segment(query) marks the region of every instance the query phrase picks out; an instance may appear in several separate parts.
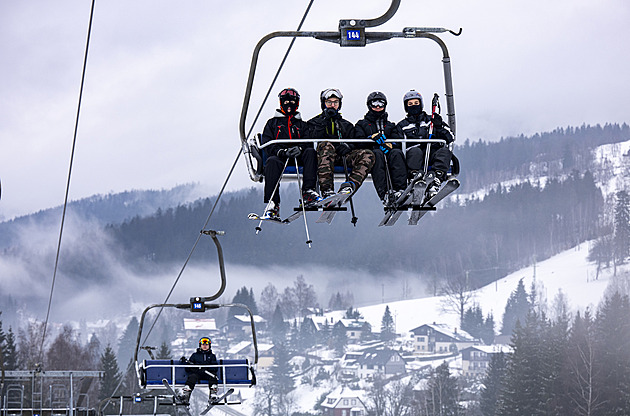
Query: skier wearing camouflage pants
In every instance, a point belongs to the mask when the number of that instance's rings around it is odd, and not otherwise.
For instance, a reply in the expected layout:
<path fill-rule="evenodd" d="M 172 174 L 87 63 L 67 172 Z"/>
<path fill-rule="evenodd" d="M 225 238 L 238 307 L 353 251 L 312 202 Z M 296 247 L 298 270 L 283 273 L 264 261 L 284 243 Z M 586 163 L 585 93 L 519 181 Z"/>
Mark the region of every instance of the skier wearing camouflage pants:
<path fill-rule="evenodd" d="M 375 160 L 373 152 L 367 149 L 356 149 L 350 141 L 356 137 L 355 126 L 343 118 L 339 112 L 343 96 L 338 89 L 325 89 L 320 96 L 322 113 L 308 121 L 310 136 L 315 140 L 337 139 L 348 140 L 348 142 L 336 142 L 322 141 L 317 145 L 318 163 L 318 180 L 322 197 L 326 198 L 334 194 L 334 166 L 343 164 L 343 158 L 345 158 L 347 165 L 353 167 L 347 181 L 341 184 L 339 191 L 356 192 L 367 176 L 374 164 Z"/>

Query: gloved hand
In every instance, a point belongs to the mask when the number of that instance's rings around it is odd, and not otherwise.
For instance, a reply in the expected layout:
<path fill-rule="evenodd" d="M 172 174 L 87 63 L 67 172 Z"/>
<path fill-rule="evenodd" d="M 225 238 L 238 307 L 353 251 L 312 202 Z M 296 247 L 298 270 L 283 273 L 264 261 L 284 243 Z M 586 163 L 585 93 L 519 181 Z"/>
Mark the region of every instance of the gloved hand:
<path fill-rule="evenodd" d="M 352 149 L 351 148 L 347 143 L 339 143 L 339 144 L 336 149 L 336 151 L 339 155 L 343 157 L 350 153 Z"/>
<path fill-rule="evenodd" d="M 189 362 L 188 361 L 188 359 L 184 356 L 183 355 L 180 359 L 180 362 L 185 363 Z"/>
<path fill-rule="evenodd" d="M 279 149 L 276 154 L 278 156 L 276 157 L 282 158 L 287 157 L 287 149 Z"/>
<path fill-rule="evenodd" d="M 287 157 L 296 157 L 300 155 L 301 153 L 301 148 L 298 146 L 294 146 L 287 149 L 286 148 L 286 153 Z"/>
<path fill-rule="evenodd" d="M 341 117 L 337 109 L 333 108 L 325 108 L 323 112 L 324 116 L 328 119 L 337 119 L 341 118 Z"/>
<path fill-rule="evenodd" d="M 439 113 L 434 113 L 432 116 L 432 120 L 434 129 L 438 129 L 442 127 L 443 125 L 443 120 Z"/>
<path fill-rule="evenodd" d="M 382 133 L 378 134 L 376 134 L 372 136 L 373 140 L 375 140 L 379 145 L 380 150 L 384 153 L 388 153 L 390 149 L 394 148 L 393 147 L 391 143 L 387 143 L 386 140 L 386 136 Z"/>

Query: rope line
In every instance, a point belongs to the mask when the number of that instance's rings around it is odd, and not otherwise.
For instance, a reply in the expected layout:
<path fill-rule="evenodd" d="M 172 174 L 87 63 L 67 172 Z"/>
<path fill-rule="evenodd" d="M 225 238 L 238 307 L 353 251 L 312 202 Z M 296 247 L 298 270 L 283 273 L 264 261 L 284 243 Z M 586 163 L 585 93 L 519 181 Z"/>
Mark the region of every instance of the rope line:
<path fill-rule="evenodd" d="M 69 194 L 74 156 L 76 147 L 78 127 L 83 93 L 86 71 L 89 48 L 92 25 L 95 5 L 95 0 L 92 0 L 85 51 L 80 88 L 75 124 L 73 140 L 69 167 L 66 186 L 61 222 L 56 252 L 54 268 L 47 310 L 46 318 L 44 324 L 39 354 L 39 358 L 38 362 L 42 362 L 43 357 L 44 345 L 50 313 L 57 273 L 66 214 Z"/>

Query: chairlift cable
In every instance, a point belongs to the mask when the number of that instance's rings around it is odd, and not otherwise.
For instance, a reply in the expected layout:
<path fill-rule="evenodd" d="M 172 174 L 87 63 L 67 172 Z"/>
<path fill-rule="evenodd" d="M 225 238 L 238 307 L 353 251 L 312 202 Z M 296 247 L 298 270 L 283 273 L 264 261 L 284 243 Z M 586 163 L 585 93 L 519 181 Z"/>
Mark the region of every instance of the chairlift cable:
<path fill-rule="evenodd" d="M 207 218 L 205 223 L 180 271 L 177 276 L 163 303 L 166 304 L 171 296 L 194 252 L 205 229 L 209 223 L 212 216 L 221 198 L 227 184 L 242 153 L 242 148 L 239 148 L 239 151 L 235 159 L 228 175 Z M 251 133 L 259 116 L 260 115 L 269 96 L 289 54 L 295 41 L 295 37 L 291 41 L 267 92 L 267 93 L 260 106 L 256 116 L 251 126 L 247 138 Z M 161 307 L 144 339 L 145 343 L 155 326 L 162 312 L 163 308 Z M 298 26 L 298 31 L 300 30 L 310 10 L 314 0 L 310 1 Z"/>
<path fill-rule="evenodd" d="M 265 96 L 262 102 L 247 134 L 246 138 L 249 138 L 254 127 L 272 90 L 293 46 L 297 38 L 293 37 L 288 47 L 282 60 Z M 310 1 L 300 22 L 296 31 L 300 31 L 305 20 L 310 10 L 314 0 L 310 0 Z"/>
<path fill-rule="evenodd" d="M 48 321 L 49 320 L 51 307 L 59 260 L 63 232 L 68 202 L 69 191 L 73 164 L 74 156 L 76 147 L 78 127 L 83 93 L 86 71 L 90 40 L 95 4 L 95 0 L 92 0 L 84 58 L 77 109 L 71 154 L 66 186 L 61 222 L 57 247 L 53 274 L 45 321 L 44 323 L 38 362 L 42 363 L 44 346 Z"/>

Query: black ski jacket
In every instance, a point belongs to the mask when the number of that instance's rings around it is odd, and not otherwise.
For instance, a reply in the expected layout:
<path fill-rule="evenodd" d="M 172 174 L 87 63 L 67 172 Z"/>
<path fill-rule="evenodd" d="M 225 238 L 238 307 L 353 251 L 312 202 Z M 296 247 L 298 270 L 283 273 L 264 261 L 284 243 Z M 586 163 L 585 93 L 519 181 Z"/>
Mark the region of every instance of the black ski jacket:
<path fill-rule="evenodd" d="M 323 113 L 314 117 L 307 122 L 309 129 L 309 136 L 314 140 L 322 141 L 336 139 L 349 140 L 346 143 L 351 150 L 355 149 L 355 145 L 349 141 L 356 138 L 356 130 L 354 125 L 350 122 L 342 118 L 336 119 L 334 121 L 334 126 L 331 119 L 325 117 Z M 336 152 L 341 144 L 339 143 L 333 143 Z"/>
<path fill-rule="evenodd" d="M 263 130 L 261 141 L 261 145 L 271 141 L 279 139 L 309 139 L 307 123 L 302 120 L 299 111 L 294 115 L 288 117 L 277 109 L 274 117 L 268 120 Z M 295 145 L 288 143 L 281 143 L 277 144 L 272 144 L 265 148 L 264 150 L 268 156 L 277 156 L 279 150 L 289 148 Z M 312 143 L 295 143 L 303 150 L 308 147 L 313 147 Z"/>
<path fill-rule="evenodd" d="M 397 124 L 401 136 L 402 136 L 406 139 L 429 139 L 429 129 L 431 120 L 431 116 L 424 112 L 416 116 L 408 116 Z M 448 145 L 453 141 L 453 137 L 449 127 L 445 122 L 440 128 L 434 128 L 433 134 L 435 139 L 444 139 Z"/>
<path fill-rule="evenodd" d="M 206 352 L 199 347 L 196 352 L 192 354 L 188 361 L 190 364 L 209 365 L 217 365 L 218 363 L 217 359 L 215 355 L 210 348 Z M 185 369 L 187 373 L 192 373 L 205 374 L 205 370 L 217 376 L 218 372 L 218 367 L 202 368 L 186 367 Z"/>
<path fill-rule="evenodd" d="M 387 141 L 392 144 L 393 148 L 401 148 L 401 144 L 398 141 L 402 139 L 402 135 L 394 123 L 387 120 L 387 113 L 384 111 L 380 113 L 369 111 L 364 117 L 356 123 L 356 132 L 357 138 L 365 139 L 370 137 L 375 133 L 381 132 L 385 134 Z M 373 143 L 362 143 L 358 144 L 359 148 L 370 149 L 379 149 L 380 145 L 375 142 Z"/>

